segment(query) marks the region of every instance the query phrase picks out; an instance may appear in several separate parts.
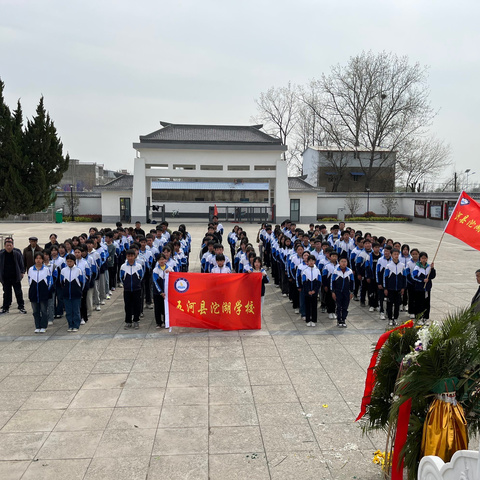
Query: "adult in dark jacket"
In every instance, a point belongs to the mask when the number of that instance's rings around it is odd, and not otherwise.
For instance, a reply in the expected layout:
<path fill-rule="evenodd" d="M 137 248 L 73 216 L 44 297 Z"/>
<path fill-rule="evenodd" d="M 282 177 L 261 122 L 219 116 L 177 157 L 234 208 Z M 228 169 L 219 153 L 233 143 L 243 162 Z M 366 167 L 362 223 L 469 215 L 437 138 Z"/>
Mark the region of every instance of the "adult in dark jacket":
<path fill-rule="evenodd" d="M 23 251 L 23 259 L 24 267 L 26 272 L 35 264 L 34 257 L 37 252 L 42 252 L 43 250 L 38 244 L 38 238 L 33 236 L 29 238 L 29 245 Z"/>
<path fill-rule="evenodd" d="M 477 291 L 472 300 L 472 306 L 475 312 L 479 312 L 480 314 L 480 285 L 479 286 L 477 290 Z M 478 285 L 480 283 L 480 269 L 478 269 L 475 273 Z"/>
<path fill-rule="evenodd" d="M 17 301 L 18 309 L 21 313 L 26 314 L 21 284 L 21 281 L 25 272 L 23 257 L 18 249 L 14 249 L 13 240 L 9 239 L 5 239 L 4 248 L 0 253 L 0 282 L 3 286 L 3 305 L 0 310 L 0 314 L 8 313 L 12 302 L 12 287 L 14 291 Z"/>

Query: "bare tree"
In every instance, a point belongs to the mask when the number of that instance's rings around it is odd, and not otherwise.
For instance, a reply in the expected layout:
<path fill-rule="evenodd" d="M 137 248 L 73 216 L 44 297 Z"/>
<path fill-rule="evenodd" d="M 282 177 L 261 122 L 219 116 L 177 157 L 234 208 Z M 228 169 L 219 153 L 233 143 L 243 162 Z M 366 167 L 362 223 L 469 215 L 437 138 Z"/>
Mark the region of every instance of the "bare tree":
<path fill-rule="evenodd" d="M 351 193 L 345 198 L 345 203 L 350 212 L 351 217 L 352 216 L 356 216 L 358 213 L 360 209 L 361 205 L 361 201 L 359 195 L 352 193 Z"/>
<path fill-rule="evenodd" d="M 406 191 L 417 192 L 421 191 L 421 187 L 425 182 L 442 174 L 451 164 L 451 148 L 442 141 L 433 137 L 416 137 L 407 140 L 397 154 L 397 172 Z"/>
<path fill-rule="evenodd" d="M 259 98 L 255 100 L 257 106 L 258 114 L 254 117 L 254 121 L 263 123 L 265 131 L 270 134 L 274 135 L 281 139 L 283 144 L 287 145 L 287 141 L 298 120 L 297 114 L 298 112 L 298 104 L 295 86 L 289 82 L 287 86 L 278 88 L 272 87 L 265 92 L 261 93 Z M 290 160 L 290 157 L 284 152 L 283 156 L 286 161 Z"/>
<path fill-rule="evenodd" d="M 422 133 L 430 124 L 435 114 L 429 102 L 429 90 L 426 83 L 427 69 L 418 64 L 410 65 L 407 57 L 399 57 L 394 54 L 384 52 L 377 54 L 370 52 L 365 52 L 351 58 L 346 66 L 339 65 L 332 67 L 330 74 L 312 82 L 312 87 L 317 93 L 313 101 L 303 96 L 302 100 L 310 106 L 320 118 L 329 143 L 335 145 L 340 149 L 354 150 L 360 148 L 370 152 L 368 160 L 360 158 L 360 167 L 365 175 L 365 187 L 369 188 L 372 180 L 380 171 L 379 167 L 390 165 L 395 162 L 395 152 L 413 135 Z"/>
<path fill-rule="evenodd" d="M 384 197 L 381 202 L 382 207 L 385 209 L 387 217 L 391 217 L 398 207 L 398 203 L 396 197 L 392 194 L 391 194 Z"/>

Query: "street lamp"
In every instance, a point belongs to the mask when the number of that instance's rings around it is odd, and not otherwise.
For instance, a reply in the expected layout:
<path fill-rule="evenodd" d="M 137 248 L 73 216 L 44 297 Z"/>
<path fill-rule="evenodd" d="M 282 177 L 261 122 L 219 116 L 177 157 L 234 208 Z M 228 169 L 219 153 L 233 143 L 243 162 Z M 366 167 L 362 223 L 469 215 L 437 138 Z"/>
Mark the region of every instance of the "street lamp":
<path fill-rule="evenodd" d="M 469 176 L 476 174 L 476 172 L 471 172 L 471 169 L 467 169 L 465 170 L 466 178 L 466 191 L 468 191 Z"/>
<path fill-rule="evenodd" d="M 367 212 L 371 211 L 370 210 L 369 206 L 370 198 L 370 188 L 366 188 L 367 196 Z"/>

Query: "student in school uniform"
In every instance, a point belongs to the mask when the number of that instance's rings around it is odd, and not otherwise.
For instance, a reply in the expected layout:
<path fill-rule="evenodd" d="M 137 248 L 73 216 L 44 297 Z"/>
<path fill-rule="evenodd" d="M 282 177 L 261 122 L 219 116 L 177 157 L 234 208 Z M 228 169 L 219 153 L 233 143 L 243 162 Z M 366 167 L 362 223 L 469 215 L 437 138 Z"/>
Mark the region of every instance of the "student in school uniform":
<path fill-rule="evenodd" d="M 66 257 L 66 262 L 67 266 L 61 270 L 61 283 L 63 290 L 63 295 L 68 326 L 67 332 L 77 332 L 80 326 L 81 319 L 80 314 L 81 299 L 85 283 L 85 279 L 83 275 L 82 270 L 75 265 L 76 260 L 74 254 L 68 254 Z"/>
<path fill-rule="evenodd" d="M 335 318 L 336 305 L 332 295 L 331 282 L 331 277 L 334 271 L 338 264 L 338 253 L 331 248 L 333 247 L 329 247 L 325 250 L 326 258 L 326 262 L 322 271 L 322 287 L 325 293 L 325 299 L 326 309 L 330 320 Z"/>
<path fill-rule="evenodd" d="M 387 265 L 391 260 L 391 256 L 392 248 L 389 244 L 383 250 L 383 254 L 381 258 L 377 261 L 376 277 L 376 281 L 378 288 L 378 297 L 380 316 L 380 320 L 385 320 L 384 302 L 385 298 L 384 293 L 384 275 L 385 269 Z"/>
<path fill-rule="evenodd" d="M 412 258 L 410 254 L 410 247 L 408 244 L 404 244 L 402 245 L 401 246 L 399 260 L 401 262 L 407 267 Z M 406 288 L 402 297 L 402 303 L 400 307 L 400 311 L 404 311 L 407 312 L 408 308 L 408 288 Z"/>
<path fill-rule="evenodd" d="M 231 268 L 227 265 L 226 264 L 226 259 L 225 255 L 221 254 L 217 254 L 215 260 L 216 265 L 212 267 L 210 273 L 216 273 L 225 274 L 231 273 Z"/>
<path fill-rule="evenodd" d="M 299 314 L 300 312 L 300 300 L 299 291 L 296 283 L 297 277 L 297 267 L 303 263 L 303 247 L 299 243 L 295 248 L 289 260 L 288 269 L 289 284 L 290 290 L 292 294 L 292 306 L 294 310 L 294 313 Z"/>
<path fill-rule="evenodd" d="M 399 261 L 400 250 L 394 248 L 392 251 L 392 259 L 385 268 L 384 277 L 384 293 L 387 300 L 387 314 L 389 321 L 389 326 L 396 326 L 399 315 L 400 307 L 403 294 L 406 287 L 406 278 L 407 270 L 404 264 Z"/>
<path fill-rule="evenodd" d="M 85 280 L 84 289 L 83 287 L 80 309 L 80 316 L 81 318 L 80 325 L 85 325 L 88 320 L 88 315 L 87 300 L 90 282 L 91 273 L 90 266 L 88 262 L 84 257 L 84 247 L 79 245 L 74 249 L 77 267 L 81 269 Z"/>
<path fill-rule="evenodd" d="M 310 256 L 310 252 L 304 249 L 302 256 L 302 262 L 297 268 L 296 281 L 296 285 L 298 289 L 299 293 L 299 309 L 301 317 L 301 320 L 306 321 L 306 309 L 305 300 L 306 294 L 303 288 L 302 289 L 301 279 L 303 271 L 308 267 L 308 257 Z"/>
<path fill-rule="evenodd" d="M 54 317 L 54 304 L 55 300 L 54 298 L 55 286 L 59 273 L 55 265 L 51 260 L 51 251 L 47 249 L 43 252 L 44 263 L 45 267 L 49 269 L 52 277 L 52 284 L 49 290 L 48 303 L 47 310 L 48 326 L 53 325 Z"/>
<path fill-rule="evenodd" d="M 35 324 L 35 333 L 45 334 L 48 324 L 48 303 L 50 290 L 53 285 L 53 279 L 50 268 L 44 265 L 44 257 L 42 252 L 38 251 L 33 256 L 34 264 L 29 268 L 28 273 L 29 292 L 28 294 L 32 307 Z"/>
<path fill-rule="evenodd" d="M 436 271 L 434 267 L 434 263 L 428 265 L 428 256 L 426 252 L 421 252 L 419 255 L 419 259 L 412 273 L 412 277 L 415 283 L 415 289 L 414 293 L 415 297 L 415 314 L 419 319 L 420 324 L 428 325 L 430 313 L 430 302 L 432 285 L 432 281 L 436 276 Z"/>
<path fill-rule="evenodd" d="M 381 257 L 380 249 L 380 245 L 377 241 L 372 244 L 372 251 L 369 258 L 366 263 L 365 267 L 365 271 L 366 279 L 368 290 L 368 297 L 369 311 L 372 312 L 380 310 L 379 306 L 379 302 L 378 293 L 379 291 L 376 279 L 376 274 L 378 262 Z"/>
<path fill-rule="evenodd" d="M 346 319 L 348 315 L 348 308 L 350 301 L 353 297 L 354 281 L 353 271 L 347 266 L 347 258 L 341 258 L 339 264 L 334 270 L 331 276 L 331 282 L 330 287 L 332 291 L 332 298 L 336 303 L 337 326 L 341 328 L 347 328 Z"/>
<path fill-rule="evenodd" d="M 316 327 L 318 313 L 317 309 L 318 293 L 321 287 L 321 273 L 316 264 L 316 256 L 307 253 L 306 266 L 301 272 L 300 283 L 303 291 L 305 310 L 305 314 L 304 319 L 308 327 Z"/>
<path fill-rule="evenodd" d="M 407 279 L 408 301 L 408 312 L 410 319 L 414 319 L 416 314 L 415 299 L 415 282 L 412 276 L 414 268 L 419 260 L 419 256 L 420 252 L 417 248 L 413 248 L 410 252 L 411 259 L 407 264 Z"/>
<path fill-rule="evenodd" d="M 265 293 L 265 285 L 269 282 L 269 278 L 266 271 L 265 270 L 262 266 L 262 262 L 260 257 L 256 256 L 253 260 L 253 268 L 252 273 L 260 273 L 262 274 L 262 278 L 261 301 L 261 310 L 263 316 L 263 309 Z"/>
<path fill-rule="evenodd" d="M 153 295 L 154 303 L 154 312 L 156 323 L 156 328 L 159 329 L 165 327 L 165 307 L 164 303 L 165 299 L 165 286 L 166 274 L 174 271 L 166 265 L 166 255 L 162 253 L 157 256 L 157 261 L 152 273 L 152 279 L 154 287 Z"/>
<path fill-rule="evenodd" d="M 372 251 L 372 242 L 370 238 L 365 238 L 363 243 L 364 247 L 359 253 L 356 257 L 356 280 L 358 280 L 361 289 L 360 292 L 360 306 L 365 308 L 366 304 L 366 298 L 368 290 L 368 285 L 366 275 L 366 268 L 367 262 L 369 262 Z"/>
<path fill-rule="evenodd" d="M 124 330 L 132 328 L 138 329 L 140 319 L 142 296 L 142 280 L 144 273 L 142 266 L 136 259 L 137 253 L 135 249 L 129 249 L 126 253 L 127 261 L 121 266 L 121 277 L 124 288 L 124 298 L 125 320 Z M 132 322 L 132 316 L 133 318 L 133 325 Z"/>

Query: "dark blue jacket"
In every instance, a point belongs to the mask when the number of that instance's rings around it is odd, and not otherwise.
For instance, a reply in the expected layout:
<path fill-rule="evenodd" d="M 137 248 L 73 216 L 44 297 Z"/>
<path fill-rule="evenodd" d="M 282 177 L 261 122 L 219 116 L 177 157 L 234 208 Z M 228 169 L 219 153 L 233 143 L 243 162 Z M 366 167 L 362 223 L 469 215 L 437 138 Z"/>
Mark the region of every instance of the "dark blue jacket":
<path fill-rule="evenodd" d="M 48 301 L 50 290 L 53 285 L 53 277 L 49 268 L 44 265 L 43 264 L 41 269 L 37 269 L 35 265 L 29 268 L 28 274 L 29 290 L 28 296 L 30 301 L 39 303 Z"/>
<path fill-rule="evenodd" d="M 75 265 L 71 268 L 67 266 L 61 270 L 61 277 L 60 281 L 62 286 L 63 294 L 64 300 L 81 299 L 84 287 L 85 287 L 85 278 L 81 269 Z"/>
<path fill-rule="evenodd" d="M 338 294 L 348 294 L 353 293 L 355 284 L 353 272 L 350 268 L 347 267 L 344 272 L 341 269 L 338 265 L 331 276 L 331 282 L 330 286 L 333 293 Z"/>
<path fill-rule="evenodd" d="M 396 263 L 392 260 L 386 265 L 384 273 L 384 288 L 388 290 L 399 291 L 406 288 L 407 284 L 407 275 L 408 271 L 404 263 L 400 262 Z"/>
<path fill-rule="evenodd" d="M 142 266 L 139 262 L 135 261 L 133 265 L 130 265 L 127 260 L 122 266 L 120 270 L 120 277 L 124 285 L 125 291 L 137 291 L 141 290 L 141 282 L 144 274 Z"/>

